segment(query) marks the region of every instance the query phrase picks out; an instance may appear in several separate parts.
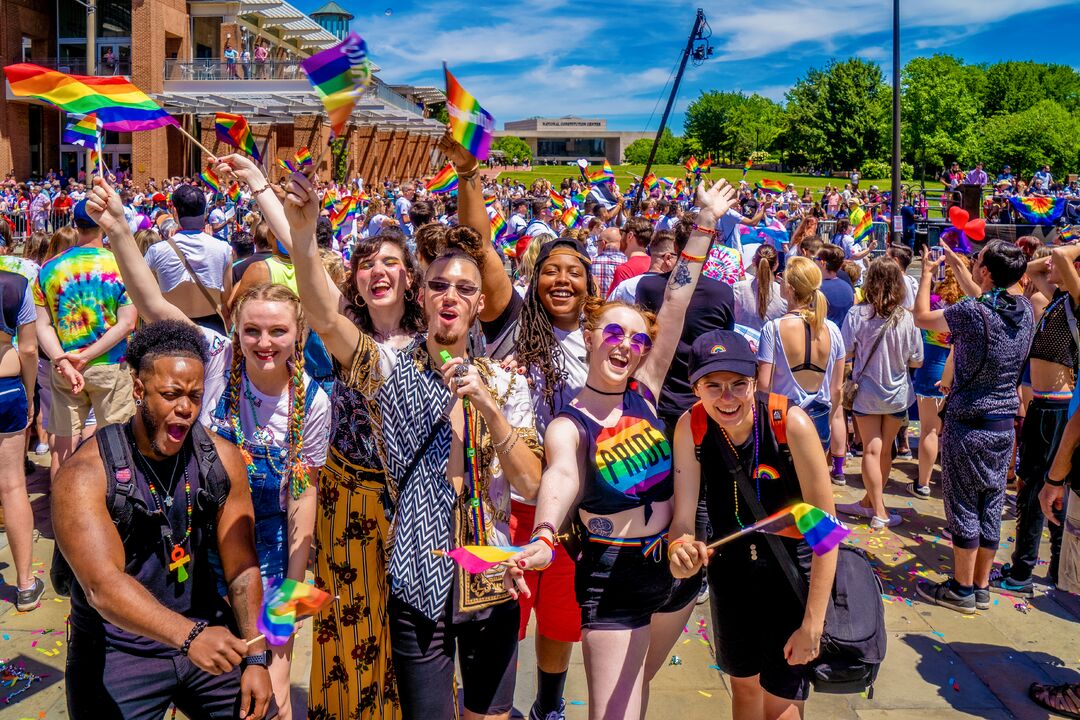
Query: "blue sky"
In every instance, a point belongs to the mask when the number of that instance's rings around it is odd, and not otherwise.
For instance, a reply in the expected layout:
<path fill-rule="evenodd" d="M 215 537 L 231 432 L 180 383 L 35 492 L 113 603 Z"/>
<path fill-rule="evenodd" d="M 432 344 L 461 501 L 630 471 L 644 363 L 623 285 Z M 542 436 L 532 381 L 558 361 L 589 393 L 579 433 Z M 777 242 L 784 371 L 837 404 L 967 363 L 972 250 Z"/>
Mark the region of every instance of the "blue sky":
<path fill-rule="evenodd" d="M 808 68 L 824 66 L 831 59 L 857 55 L 882 63 L 888 77 L 891 60 L 891 4 L 885 0 L 759 0 L 751 1 L 611 0 L 504 0 L 495 4 L 478 0 L 379 0 L 362 4 L 337 0 L 357 16 L 352 26 L 363 36 L 386 82 L 442 86 L 441 63 L 444 59 L 464 86 L 494 115 L 498 123 L 535 116 L 577 115 L 608 118 L 609 128 L 635 131 L 656 130 L 673 72 L 700 4 L 713 30 L 714 57 L 700 67 L 688 66 L 669 127 L 681 135 L 684 107 L 704 89 L 754 91 L 777 100 Z M 947 51 L 972 63 L 1027 59 L 1080 66 L 1075 31 L 1080 25 L 1080 3 L 1075 0 L 902 0 L 901 61 Z M 320 0 L 301 0 L 297 5 L 309 12 L 323 4 Z"/>

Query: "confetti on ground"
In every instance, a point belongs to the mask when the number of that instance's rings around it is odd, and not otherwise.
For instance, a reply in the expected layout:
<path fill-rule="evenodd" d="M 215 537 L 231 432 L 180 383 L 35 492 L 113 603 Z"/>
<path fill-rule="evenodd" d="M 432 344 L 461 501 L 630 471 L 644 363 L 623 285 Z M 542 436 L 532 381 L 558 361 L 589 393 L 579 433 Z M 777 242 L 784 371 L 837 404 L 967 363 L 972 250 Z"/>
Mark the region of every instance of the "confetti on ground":
<path fill-rule="evenodd" d="M 674 666 L 678 666 L 682 665 L 682 659 L 677 655 L 673 655 L 669 661 L 669 665 Z"/>
<path fill-rule="evenodd" d="M 570 703 L 572 705 L 579 706 L 583 706 L 586 704 L 584 701 L 576 700 L 571 700 Z"/>
<path fill-rule="evenodd" d="M 709 693 L 702 690 L 698 690 L 698 693 L 704 697 L 709 698 L 713 697 L 711 696 L 713 695 Z"/>

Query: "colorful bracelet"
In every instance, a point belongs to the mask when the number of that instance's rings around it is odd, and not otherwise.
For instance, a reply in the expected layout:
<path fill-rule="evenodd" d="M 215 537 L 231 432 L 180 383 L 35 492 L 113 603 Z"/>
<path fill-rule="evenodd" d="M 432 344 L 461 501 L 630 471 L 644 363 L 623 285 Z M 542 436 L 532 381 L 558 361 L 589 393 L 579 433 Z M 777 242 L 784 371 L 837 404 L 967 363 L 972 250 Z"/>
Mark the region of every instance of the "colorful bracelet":
<path fill-rule="evenodd" d="M 678 545 L 687 543 L 685 539 L 676 539 L 669 542 L 667 550 L 667 554 L 669 561 L 671 558 L 671 554 L 674 549 L 678 547 Z"/>
<path fill-rule="evenodd" d="M 703 255 L 699 256 L 691 255 L 684 251 L 680 253 L 680 258 L 688 262 L 704 263 L 707 258 L 707 255 Z"/>
<path fill-rule="evenodd" d="M 534 542 L 538 540 L 542 542 L 548 546 L 554 556 L 555 550 L 555 545 L 553 541 L 542 535 L 535 535 L 531 538 L 530 542 Z"/>
<path fill-rule="evenodd" d="M 544 529 L 546 529 L 550 531 L 552 535 L 552 539 L 557 545 L 558 541 L 558 534 L 554 524 L 547 522 L 541 522 L 535 526 L 532 532 L 532 537 L 537 537 L 539 532 Z"/>
<path fill-rule="evenodd" d="M 709 228 L 694 224 L 692 227 L 692 231 L 701 232 L 715 237 L 717 234 L 716 228 Z"/>

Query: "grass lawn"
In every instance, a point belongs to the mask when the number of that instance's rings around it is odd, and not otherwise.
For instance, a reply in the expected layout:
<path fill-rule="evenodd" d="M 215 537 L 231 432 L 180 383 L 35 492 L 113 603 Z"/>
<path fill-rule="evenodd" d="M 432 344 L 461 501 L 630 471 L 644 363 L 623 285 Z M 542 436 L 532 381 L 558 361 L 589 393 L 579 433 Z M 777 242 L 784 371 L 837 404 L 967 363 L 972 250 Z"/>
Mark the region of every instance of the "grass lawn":
<path fill-rule="evenodd" d="M 846 180 L 839 178 L 828 178 L 797 174 L 760 172 L 752 168 L 745 178 L 752 184 L 766 178 L 794 184 L 800 192 L 807 187 L 818 193 L 827 183 L 842 189 Z M 545 178 L 557 187 L 563 179 L 580 177 L 579 170 L 576 166 L 538 166 L 529 171 L 507 171 L 500 173 L 500 177 L 507 177 L 522 181 L 527 185 L 537 178 Z M 631 176 L 642 176 L 644 165 L 620 165 L 613 167 L 617 181 L 621 187 L 625 188 L 635 179 Z M 742 177 L 741 169 L 731 169 L 713 168 L 706 176 L 715 180 L 722 177 L 735 185 Z M 673 165 L 654 165 L 651 171 L 659 177 L 683 178 L 686 170 L 681 166 Z M 877 185 L 882 191 L 887 191 L 891 185 L 889 179 L 873 179 L 863 178 L 860 183 L 860 189 L 868 189 L 870 185 Z M 927 190 L 940 190 L 942 185 L 936 182 L 927 182 Z"/>

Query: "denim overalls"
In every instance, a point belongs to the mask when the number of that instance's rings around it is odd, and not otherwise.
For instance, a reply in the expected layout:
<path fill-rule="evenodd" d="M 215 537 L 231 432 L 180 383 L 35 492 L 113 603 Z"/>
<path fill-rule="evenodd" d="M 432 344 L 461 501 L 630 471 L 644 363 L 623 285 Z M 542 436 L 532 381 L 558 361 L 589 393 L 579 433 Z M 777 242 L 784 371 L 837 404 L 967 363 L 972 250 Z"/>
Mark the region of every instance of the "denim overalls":
<path fill-rule="evenodd" d="M 248 441 L 245 446 L 251 455 L 255 471 L 247 472 L 255 518 L 255 547 L 259 560 L 261 576 L 265 585 L 269 581 L 283 578 L 287 572 L 289 551 L 287 521 L 289 482 L 287 463 L 289 454 L 289 447 L 266 446 Z M 229 393 L 226 389 L 221 396 L 211 416 L 212 421 L 211 430 L 231 443 L 237 443 L 231 420 L 226 414 Z M 305 373 L 307 384 L 304 408 L 310 408 L 320 384 Z M 211 561 L 218 573 L 220 592 L 226 593 L 219 557 L 212 552 Z"/>

